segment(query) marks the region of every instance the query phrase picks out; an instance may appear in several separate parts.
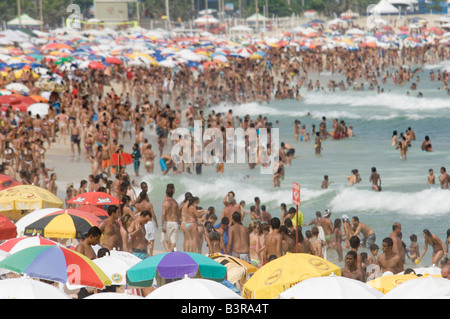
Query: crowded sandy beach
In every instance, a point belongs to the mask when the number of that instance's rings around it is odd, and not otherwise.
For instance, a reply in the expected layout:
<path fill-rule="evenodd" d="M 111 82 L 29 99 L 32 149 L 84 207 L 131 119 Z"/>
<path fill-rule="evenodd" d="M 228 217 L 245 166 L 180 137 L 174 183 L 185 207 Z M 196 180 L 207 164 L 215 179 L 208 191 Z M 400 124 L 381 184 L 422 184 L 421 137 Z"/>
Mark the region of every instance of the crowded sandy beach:
<path fill-rule="evenodd" d="M 368 31 L 363 20 L 318 22 L 270 35 L 178 35 L 158 30 L 79 30 L 67 28 L 35 32 L 35 38 L 11 29 L 0 33 L 0 102 L 2 110 L 0 211 L 15 229 L 0 239 L 2 281 L 37 278 L 60 291 L 60 296 L 77 299 L 113 296 L 143 298 L 190 299 L 174 292 L 187 290 L 200 278 L 227 290 L 214 299 L 237 299 L 309 298 L 320 298 L 307 283 L 322 277 L 321 288 L 335 281 L 363 291 L 346 298 L 419 298 L 395 293 L 396 287 L 433 282 L 436 288 L 420 298 L 450 298 L 450 281 L 448 205 L 448 140 L 445 123 L 449 107 L 450 33 L 434 21 L 441 16 L 427 15 L 414 26 L 392 22 Z M 17 259 L 28 258 L 31 267 L 40 245 L 39 255 L 58 248 L 67 256 L 73 253 L 96 271 L 100 282 L 84 281 L 84 274 L 51 281 L 55 276 L 17 268 Z M 188 258 L 201 266 L 195 270 L 179 270 L 176 262 Z M 13 198 L 25 196 L 31 199 L 44 192 L 42 202 L 12 204 Z M 301 204 L 292 202 L 292 183 L 301 183 Z M 228 146 L 242 152 L 246 161 L 233 163 Z M 62 221 L 51 234 L 49 228 L 58 216 L 71 217 L 72 225 Z M 277 270 L 295 266 L 291 278 L 283 278 Z M 163 272 L 157 265 L 170 262 L 175 270 Z M 205 133 L 199 147 L 194 135 L 197 129 Z M 218 268 L 202 274 L 201 262 Z M 120 272 L 108 258 L 127 264 Z M 238 128 L 247 134 L 240 140 L 233 135 Z M 24 243 L 32 237 L 48 241 Z M 81 227 L 69 235 L 65 228 Z M 259 173 L 269 166 L 270 174 Z M 156 268 L 151 277 L 146 270 Z M 197 154 L 201 161 L 191 161 Z"/>

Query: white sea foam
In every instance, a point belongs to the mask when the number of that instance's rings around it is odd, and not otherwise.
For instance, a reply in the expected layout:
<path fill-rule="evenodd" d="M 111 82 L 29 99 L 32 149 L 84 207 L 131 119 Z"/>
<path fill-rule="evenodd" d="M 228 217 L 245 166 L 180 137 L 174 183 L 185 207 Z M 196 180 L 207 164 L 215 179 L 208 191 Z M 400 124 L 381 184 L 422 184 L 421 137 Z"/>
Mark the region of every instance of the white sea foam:
<path fill-rule="evenodd" d="M 369 190 L 362 190 L 354 188 L 346 188 L 341 191 L 331 200 L 330 205 L 332 210 L 338 212 L 379 212 L 394 211 L 405 215 L 428 216 L 426 215 L 441 216 L 450 213 L 450 191 L 437 188 L 429 188 L 418 192 L 406 193 L 387 191 L 376 192 Z"/>

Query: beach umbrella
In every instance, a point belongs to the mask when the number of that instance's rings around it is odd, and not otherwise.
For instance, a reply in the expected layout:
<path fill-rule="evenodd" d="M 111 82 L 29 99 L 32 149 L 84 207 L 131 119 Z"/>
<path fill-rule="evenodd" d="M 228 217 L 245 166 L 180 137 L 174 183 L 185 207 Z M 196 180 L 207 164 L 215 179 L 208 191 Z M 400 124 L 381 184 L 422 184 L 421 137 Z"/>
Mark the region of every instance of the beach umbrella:
<path fill-rule="evenodd" d="M 139 261 L 112 256 L 103 256 L 105 257 L 98 258 L 93 260 L 96 265 L 106 274 L 111 281 L 113 285 L 127 285 L 126 278 L 126 271 L 130 268 L 142 260 L 140 258 Z"/>
<path fill-rule="evenodd" d="M 84 193 L 76 196 L 69 200 L 67 203 L 83 205 L 116 205 L 120 204 L 120 201 L 116 198 L 109 194 L 102 192 L 87 192 L 89 193 Z"/>
<path fill-rule="evenodd" d="M 158 288 L 145 297 L 147 299 L 188 299 L 186 300 L 195 299 L 241 299 L 243 298 L 224 285 L 215 281 L 207 279 L 186 277 L 186 278 L 172 282 Z"/>
<path fill-rule="evenodd" d="M 111 155 L 112 165 L 114 166 L 118 166 L 129 165 L 133 163 L 133 159 L 131 155 L 131 154 L 123 152 L 119 153 L 115 153 Z"/>
<path fill-rule="evenodd" d="M 396 274 L 398 275 L 388 275 L 379 277 L 372 280 L 366 283 L 368 285 L 376 289 L 385 294 L 395 288 L 407 281 L 412 280 L 414 280 L 420 278 L 413 274 L 401 275 Z"/>
<path fill-rule="evenodd" d="M 29 92 L 29 88 L 23 84 L 22 83 L 18 83 L 14 82 L 14 83 L 7 84 L 5 88 L 9 90 L 12 90 L 18 92 L 22 92 L 27 93 Z"/>
<path fill-rule="evenodd" d="M 37 95 L 30 95 L 30 98 L 34 99 L 36 102 L 37 103 L 48 103 L 48 100 L 45 98 L 41 96 Z"/>
<path fill-rule="evenodd" d="M 91 227 L 98 226 L 102 220 L 96 216 L 87 212 L 81 211 L 74 209 L 67 209 L 65 210 L 61 210 L 47 215 L 25 227 L 24 234 L 26 235 L 33 236 L 37 234 L 45 237 L 56 238 L 72 238 L 81 239 L 85 233 L 87 233 Z"/>
<path fill-rule="evenodd" d="M 287 253 L 287 254 L 272 261 L 266 264 L 256 271 L 254 275 L 244 284 L 243 295 L 244 299 L 268 299 L 277 298 L 280 293 L 288 289 L 299 282 L 309 278 L 324 276 L 328 276 L 333 273 L 337 275 L 341 274 L 340 267 L 322 258 L 308 254 L 296 253 Z"/>
<path fill-rule="evenodd" d="M 110 281 L 100 268 L 87 257 L 75 251 L 59 246 L 45 245 L 26 248 L 7 257 L 0 262 L 0 268 L 8 269 L 19 274 L 25 274 L 30 277 L 38 278 L 67 284 L 88 286 L 102 289 L 106 286 L 112 285 Z"/>
<path fill-rule="evenodd" d="M 108 217 L 108 215 L 107 211 L 97 206 L 93 205 L 85 205 L 75 208 L 78 210 L 87 212 L 99 217 Z"/>
<path fill-rule="evenodd" d="M 22 185 L 22 183 L 21 183 L 9 176 L 8 175 L 0 174 L 0 191 L 15 186 Z"/>
<path fill-rule="evenodd" d="M 329 276 L 310 278 L 303 281 L 283 292 L 279 294 L 279 299 L 380 299 L 384 294 L 360 281 L 332 274 Z"/>
<path fill-rule="evenodd" d="M 90 295 L 84 298 L 85 299 L 144 299 L 144 297 L 136 295 L 124 293 L 104 292 L 106 293 L 98 293 Z"/>
<path fill-rule="evenodd" d="M 109 255 L 116 258 L 121 260 L 128 264 L 132 264 L 134 265 L 142 261 L 142 259 L 131 253 L 123 251 L 119 251 L 114 249 L 109 251 Z"/>
<path fill-rule="evenodd" d="M 195 253 L 174 251 L 174 252 L 158 254 L 147 258 L 130 268 L 127 272 L 127 281 L 129 285 L 142 287 L 151 286 L 154 278 L 158 276 L 163 279 L 177 279 L 182 278 L 186 275 L 189 277 L 199 277 L 218 281 L 222 281 L 226 277 L 227 268 L 219 263 L 203 255 Z"/>
<path fill-rule="evenodd" d="M 227 268 L 227 280 L 232 284 L 236 286 L 242 287 L 247 280 L 249 275 L 253 274 L 257 271 L 257 267 L 238 258 L 225 254 L 220 254 L 216 253 L 218 254 L 214 254 L 207 256 L 210 258 L 218 262 L 223 265 Z"/>
<path fill-rule="evenodd" d="M 101 62 L 97 61 L 92 61 L 94 62 L 90 62 L 88 65 L 89 68 L 102 70 L 105 69 L 105 65 Z"/>
<path fill-rule="evenodd" d="M 19 220 L 23 215 L 25 211 L 31 211 L 44 208 L 52 208 L 50 207 L 61 208 L 64 206 L 64 202 L 52 193 L 40 187 L 31 185 L 18 185 L 6 189 L 0 192 L 0 211 L 12 220 Z"/>
<path fill-rule="evenodd" d="M 26 248 L 43 245 L 58 245 L 58 243 L 40 236 L 21 236 L 23 237 L 14 238 L 6 241 L 0 245 L 0 250 L 8 253 L 12 254 Z"/>
<path fill-rule="evenodd" d="M 49 106 L 49 104 L 45 103 L 35 103 L 28 106 L 27 111 L 27 112 L 31 112 L 31 115 L 34 116 L 39 115 L 41 118 L 48 114 Z"/>
<path fill-rule="evenodd" d="M 26 225 L 27 226 L 37 220 L 49 214 L 60 210 L 60 208 L 43 208 L 45 209 L 41 209 L 35 210 L 25 215 L 18 220 L 15 224 L 17 228 L 18 236 L 23 236 Z"/>
<path fill-rule="evenodd" d="M 67 299 L 71 299 L 69 296 L 56 287 L 50 284 L 45 283 L 31 278 L 12 278 L 8 279 L 0 280 L 0 299 Z"/>
<path fill-rule="evenodd" d="M 17 229 L 14 223 L 10 220 L 1 214 L 0 215 L 0 240 L 5 240 L 9 239 L 14 238 L 17 236 Z"/>
<path fill-rule="evenodd" d="M 106 63 L 113 64 L 117 64 L 119 65 L 123 63 L 123 61 L 118 58 L 114 57 L 107 57 L 105 60 Z"/>
<path fill-rule="evenodd" d="M 432 266 L 428 267 L 423 267 L 413 268 L 414 271 L 416 275 L 441 275 L 441 268 L 437 267 L 433 264 Z M 404 272 L 402 272 L 398 274 L 404 274 Z"/>
<path fill-rule="evenodd" d="M 450 299 L 450 280 L 441 277 L 427 276 L 422 276 L 415 280 L 407 281 L 386 293 L 381 299 L 440 299 L 438 298 Z"/>

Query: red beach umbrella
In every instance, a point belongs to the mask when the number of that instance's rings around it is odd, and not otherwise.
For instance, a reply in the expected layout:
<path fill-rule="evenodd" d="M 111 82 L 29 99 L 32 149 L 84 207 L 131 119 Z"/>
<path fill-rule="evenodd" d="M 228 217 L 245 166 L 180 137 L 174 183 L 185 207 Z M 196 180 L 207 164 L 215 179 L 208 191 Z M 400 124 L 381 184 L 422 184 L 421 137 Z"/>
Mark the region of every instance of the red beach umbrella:
<path fill-rule="evenodd" d="M 87 193 L 81 194 L 70 199 L 67 203 L 83 205 L 116 205 L 120 204 L 120 201 L 116 198 L 109 194 L 102 192 L 89 192 Z"/>
<path fill-rule="evenodd" d="M 14 223 L 4 216 L 0 214 L 0 240 L 5 240 L 15 238 L 17 235 L 17 229 Z"/>

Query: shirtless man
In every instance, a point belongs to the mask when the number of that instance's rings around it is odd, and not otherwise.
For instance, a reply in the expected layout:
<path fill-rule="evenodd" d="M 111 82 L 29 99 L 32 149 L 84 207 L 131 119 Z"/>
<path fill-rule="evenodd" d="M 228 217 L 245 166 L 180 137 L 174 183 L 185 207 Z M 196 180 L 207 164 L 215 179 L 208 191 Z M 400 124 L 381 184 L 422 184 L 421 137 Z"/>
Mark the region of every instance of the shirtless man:
<path fill-rule="evenodd" d="M 179 210 L 178 203 L 172 198 L 175 192 L 175 188 L 173 184 L 167 184 L 166 191 L 166 195 L 163 203 L 162 214 L 162 229 L 164 245 L 167 252 L 173 251 L 176 246 L 177 239 L 178 233 L 180 227 L 181 219 L 181 215 Z"/>
<path fill-rule="evenodd" d="M 440 171 L 441 173 L 441 175 L 439 175 L 439 179 L 441 186 L 442 189 L 448 189 L 450 180 L 450 176 L 446 173 L 446 169 L 445 167 L 441 167 Z"/>
<path fill-rule="evenodd" d="M 169 133 L 169 123 L 167 117 L 167 116 L 164 112 L 158 119 L 157 125 L 158 129 L 158 143 L 159 147 L 160 157 L 162 157 L 163 151 L 165 146 L 167 142 L 167 138 Z"/>
<path fill-rule="evenodd" d="M 292 145 L 282 142 L 281 145 L 281 149 L 283 152 L 286 151 L 285 157 L 285 161 L 286 165 L 291 165 L 292 158 L 293 159 L 298 158 L 294 156 L 295 154 L 295 149 Z"/>
<path fill-rule="evenodd" d="M 227 246 L 227 250 L 231 251 L 232 248 L 232 256 L 240 259 L 248 263 L 251 263 L 250 256 L 250 235 L 248 227 L 243 226 L 241 222 L 241 214 L 238 212 L 234 212 L 232 215 L 233 223 L 228 232 L 229 238 Z"/>
<path fill-rule="evenodd" d="M 326 242 L 319 239 L 319 230 L 317 226 L 313 226 L 311 230 L 312 235 L 312 239 L 310 240 L 311 244 L 311 248 L 313 255 L 323 258 L 324 257 L 323 252 L 323 246 L 327 245 L 326 244 Z"/>
<path fill-rule="evenodd" d="M 71 142 L 72 158 L 76 157 L 75 156 L 75 151 L 74 147 L 76 143 L 77 147 L 78 155 L 78 159 L 79 159 L 81 151 L 80 143 L 81 141 L 81 136 L 80 138 L 81 132 L 81 128 L 79 124 L 77 122 L 75 118 L 71 118 L 70 121 Z"/>
<path fill-rule="evenodd" d="M 393 273 L 393 274 L 397 274 L 403 271 L 404 269 L 402 260 L 400 256 L 392 251 L 393 247 L 393 242 L 391 238 L 387 237 L 387 238 L 383 239 L 382 246 L 383 253 L 378 257 L 378 265 L 382 273 L 389 271 Z"/>
<path fill-rule="evenodd" d="M 145 225 L 151 220 L 151 215 L 149 211 L 145 211 L 140 214 L 140 216 L 132 221 L 128 229 L 128 232 L 131 238 L 132 253 L 139 258 L 143 260 L 143 259 L 147 258 L 147 242 L 145 237 L 146 235 Z"/>
<path fill-rule="evenodd" d="M 85 238 L 76 246 L 75 251 L 79 252 L 87 257 L 92 260 L 97 258 L 96 254 L 92 247 L 98 244 L 100 240 L 102 233 L 98 226 L 92 226 L 87 233 Z"/>
<path fill-rule="evenodd" d="M 352 219 L 353 231 L 353 235 L 357 235 L 356 236 L 360 233 L 364 236 L 361 240 L 361 246 L 364 247 L 369 247 L 373 244 L 374 244 L 376 240 L 376 236 L 374 232 L 369 226 L 365 224 L 360 222 L 358 217 L 353 215 Z"/>
<path fill-rule="evenodd" d="M 281 257 L 282 249 L 282 243 L 283 237 L 279 231 L 281 224 L 279 218 L 275 217 L 271 219 L 270 224 L 272 231 L 266 238 L 264 250 L 263 255 L 263 263 L 267 263 L 270 256 L 275 254 L 276 258 Z"/>
<path fill-rule="evenodd" d="M 327 243 L 327 245 L 329 245 L 332 239 L 333 235 L 333 231 L 334 227 L 332 222 L 330 218 L 331 214 L 331 211 L 328 209 L 327 208 L 324 212 L 324 218 L 321 219 L 320 224 L 320 225 L 323 229 L 325 235 L 325 239 Z"/>
<path fill-rule="evenodd" d="M 137 210 L 136 214 L 142 212 L 146 210 L 150 212 L 152 216 L 152 220 L 153 221 L 157 229 L 159 227 L 158 224 L 157 218 L 154 211 L 153 206 L 149 201 L 149 199 L 146 191 L 143 190 L 132 204 L 136 209 Z"/>
<path fill-rule="evenodd" d="M 237 211 L 238 212 L 242 211 L 241 210 L 240 206 L 236 201 L 234 197 L 229 196 L 226 200 L 226 205 L 223 209 L 222 214 L 220 219 L 224 218 L 222 217 L 226 217 L 230 220 L 234 220 L 232 218 L 233 213 Z"/>
<path fill-rule="evenodd" d="M 103 141 L 101 152 L 101 156 L 102 162 L 101 167 L 103 172 L 106 172 L 107 176 L 110 177 L 111 156 L 112 154 L 110 148 L 108 144 L 108 139 L 104 138 Z"/>
<path fill-rule="evenodd" d="M 130 141 L 132 137 L 131 124 L 131 114 L 130 107 L 129 105 L 125 105 L 122 111 L 123 135 L 123 139 L 125 139 L 125 136 L 128 131 L 130 138 Z"/>
<path fill-rule="evenodd" d="M 432 263 L 437 266 L 439 262 L 442 258 L 444 255 L 446 250 L 444 245 L 440 239 L 435 235 L 431 233 L 428 229 L 424 229 L 422 234 L 424 238 L 424 248 L 421 255 L 420 256 L 419 260 L 422 260 L 423 257 L 427 251 L 429 245 L 433 248 Z"/>
<path fill-rule="evenodd" d="M 389 236 L 392 240 L 393 242 L 393 247 L 392 251 L 397 254 L 402 258 L 403 263 L 405 263 L 405 259 L 406 253 L 404 248 L 402 244 L 402 241 L 400 237 L 401 231 L 401 224 L 396 222 L 397 223 L 394 223 L 392 227 L 393 231 L 392 232 Z"/>
<path fill-rule="evenodd" d="M 376 191 L 381 191 L 381 179 L 378 173 L 377 172 L 375 167 L 372 167 L 371 172 L 372 170 L 372 173 L 369 181 L 372 182 L 372 189 L 374 189 Z"/>
<path fill-rule="evenodd" d="M 357 253 L 353 251 L 350 251 L 346 254 L 345 259 L 345 267 L 341 268 L 341 276 L 344 277 L 361 281 L 361 282 L 365 282 L 365 274 L 363 270 L 357 267 L 356 263 L 357 259 Z"/>
<path fill-rule="evenodd" d="M 102 247 L 108 248 L 110 250 L 116 249 L 121 251 L 123 250 L 122 239 L 120 231 L 120 225 L 117 221 L 119 214 L 118 207 L 115 205 L 109 205 L 107 211 L 109 217 L 101 222 L 98 227 L 102 231 L 103 235 L 103 240 Z"/>

